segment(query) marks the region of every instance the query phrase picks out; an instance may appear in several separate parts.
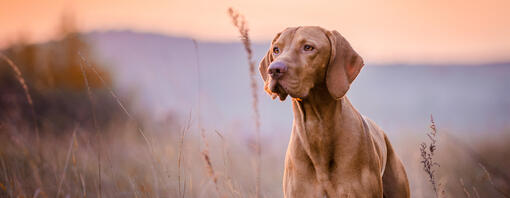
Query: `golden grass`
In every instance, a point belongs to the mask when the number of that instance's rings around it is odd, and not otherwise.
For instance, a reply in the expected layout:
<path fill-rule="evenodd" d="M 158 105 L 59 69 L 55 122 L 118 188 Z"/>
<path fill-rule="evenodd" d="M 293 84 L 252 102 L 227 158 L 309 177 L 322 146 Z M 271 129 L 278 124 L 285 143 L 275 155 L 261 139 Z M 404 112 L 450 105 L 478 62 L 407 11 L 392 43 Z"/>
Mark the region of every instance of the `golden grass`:
<path fill-rule="evenodd" d="M 86 60 L 80 53 L 82 60 L 80 64 L 80 68 L 83 76 L 84 83 L 86 86 L 87 90 L 87 94 L 90 104 L 90 108 L 92 116 L 93 121 L 93 125 L 96 131 L 96 135 L 97 149 L 96 148 L 97 156 L 97 161 L 98 181 L 98 197 L 101 198 L 103 193 L 102 188 L 102 176 L 101 172 L 102 166 L 101 159 L 102 143 L 101 134 L 97 119 L 97 117 L 95 111 L 95 105 L 91 88 L 89 85 L 88 77 L 83 65 Z M 57 198 L 58 197 L 60 189 L 59 187 L 59 190 L 57 194 Z"/>
<path fill-rule="evenodd" d="M 22 87 L 26 98 L 31 110 L 32 119 L 36 136 L 37 145 L 39 142 L 39 138 L 40 134 L 39 133 L 39 129 L 36 116 L 35 111 L 33 100 L 30 94 L 28 86 L 24 78 L 23 77 L 21 72 L 18 66 L 9 58 L 2 53 L 0 53 L 0 58 L 1 58 L 8 63 L 8 64 L 15 73 L 16 77 L 16 78 Z"/>
<path fill-rule="evenodd" d="M 178 129 L 172 127 L 178 123 L 166 123 L 171 125 L 166 127 L 156 123 L 150 123 L 154 138 L 154 158 L 159 160 L 160 165 L 153 168 L 150 155 L 146 150 L 146 143 L 137 131 L 137 127 L 131 122 L 116 122 L 105 128 L 102 136 L 103 148 L 101 157 L 102 165 L 101 174 L 103 197 L 256 197 L 254 190 L 253 170 L 249 163 L 253 156 L 242 137 L 238 137 L 239 128 L 212 136 L 205 136 L 190 128 L 189 119 Z M 94 131 L 86 131 L 78 126 L 76 132 L 64 130 L 61 136 L 43 135 L 41 139 L 41 151 L 33 143 L 32 131 L 22 131 L 4 124 L 0 131 L 0 197 L 67 197 L 99 197 L 97 157 Z M 452 145 L 447 139 L 441 139 L 441 148 L 435 156 L 441 167 L 437 169 L 436 179 L 443 183 L 442 178 L 449 177 L 451 182 L 446 189 L 446 197 L 465 197 L 464 188 L 474 197 L 502 197 L 493 187 L 497 182 L 487 171 L 466 159 L 456 159 L 461 155 L 443 145 Z M 430 197 L 435 195 L 424 177 L 426 173 L 420 168 L 418 149 L 403 149 L 415 146 L 420 140 L 411 136 L 405 136 L 405 143 L 395 141 L 394 145 L 405 164 L 411 179 L 413 197 Z M 266 157 L 264 161 L 268 168 L 261 177 L 265 197 L 281 197 L 281 181 L 284 150 L 271 146 L 279 143 L 284 144 L 286 140 L 279 140 L 273 143 L 264 144 Z M 464 187 L 459 183 L 459 178 L 463 179 Z M 205 152 L 200 147 L 206 143 Z M 182 184 L 179 192 L 179 179 Z M 469 168 L 461 172 L 456 172 L 465 168 Z"/>
<path fill-rule="evenodd" d="M 251 46 L 251 42 L 249 36 L 249 30 L 246 22 L 244 16 L 237 11 L 232 8 L 228 8 L 228 13 L 232 20 L 233 25 L 237 28 L 240 34 L 240 38 L 243 44 L 245 50 L 247 54 L 247 60 L 249 64 L 250 80 L 251 89 L 252 97 L 252 108 L 256 117 L 254 118 L 255 126 L 256 140 L 254 149 L 256 153 L 256 197 L 259 198 L 261 197 L 261 186 L 260 182 L 261 172 L 261 157 L 260 132 L 260 114 L 258 106 L 258 95 L 257 76 L 255 63 L 253 60 L 253 52 Z"/>

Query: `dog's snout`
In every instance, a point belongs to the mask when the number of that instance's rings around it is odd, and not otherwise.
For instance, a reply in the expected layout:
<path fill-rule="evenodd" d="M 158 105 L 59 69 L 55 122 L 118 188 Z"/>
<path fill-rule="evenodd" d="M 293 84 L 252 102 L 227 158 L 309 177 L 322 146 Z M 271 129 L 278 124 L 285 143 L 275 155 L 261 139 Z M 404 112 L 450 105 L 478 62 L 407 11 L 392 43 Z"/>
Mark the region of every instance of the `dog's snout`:
<path fill-rule="evenodd" d="M 268 73 L 272 78 L 277 79 L 281 77 L 287 70 L 288 69 L 285 63 L 281 62 L 273 62 L 269 67 L 268 69 Z"/>

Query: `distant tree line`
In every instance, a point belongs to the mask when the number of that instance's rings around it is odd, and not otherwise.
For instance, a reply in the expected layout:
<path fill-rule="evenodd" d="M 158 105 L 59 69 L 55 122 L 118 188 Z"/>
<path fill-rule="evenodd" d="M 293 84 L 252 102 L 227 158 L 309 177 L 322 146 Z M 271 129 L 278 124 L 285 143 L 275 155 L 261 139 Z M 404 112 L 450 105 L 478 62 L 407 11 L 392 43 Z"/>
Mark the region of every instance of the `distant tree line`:
<path fill-rule="evenodd" d="M 23 126 L 38 125 L 41 129 L 48 128 L 57 132 L 73 126 L 78 123 L 83 127 L 93 127 L 92 110 L 94 110 L 99 124 L 103 127 L 122 114 L 114 99 L 110 96 L 106 87 L 112 87 L 112 82 L 109 73 L 90 56 L 91 50 L 83 36 L 77 33 L 73 21 L 64 16 L 59 30 L 60 40 L 48 42 L 43 44 L 28 44 L 22 40 L 16 41 L 0 52 L 11 60 L 19 69 L 33 99 L 33 109 L 28 103 L 22 86 L 18 81 L 15 73 L 5 60 L 0 60 L 0 125 Z M 89 86 L 93 92 L 92 103 L 89 99 L 82 69 L 80 64 L 83 64 L 87 76 Z M 97 73 L 103 78 L 104 82 L 99 79 L 97 74 L 83 63 L 81 56 L 85 57 L 88 63 L 94 66 Z M 35 114 L 36 123 L 32 121 Z"/>

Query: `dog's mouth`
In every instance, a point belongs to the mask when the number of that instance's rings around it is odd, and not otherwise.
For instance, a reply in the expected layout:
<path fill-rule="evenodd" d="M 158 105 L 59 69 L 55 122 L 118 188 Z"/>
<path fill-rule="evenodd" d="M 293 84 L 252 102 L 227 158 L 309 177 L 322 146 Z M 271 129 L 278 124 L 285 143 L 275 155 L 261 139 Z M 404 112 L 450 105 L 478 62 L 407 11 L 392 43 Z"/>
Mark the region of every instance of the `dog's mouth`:
<path fill-rule="evenodd" d="M 274 80 L 274 79 L 270 81 L 269 88 L 272 93 L 273 93 L 272 96 L 273 99 L 277 97 L 282 101 L 284 101 L 288 95 L 288 93 L 283 86 L 279 83 L 278 84 L 278 80 Z"/>

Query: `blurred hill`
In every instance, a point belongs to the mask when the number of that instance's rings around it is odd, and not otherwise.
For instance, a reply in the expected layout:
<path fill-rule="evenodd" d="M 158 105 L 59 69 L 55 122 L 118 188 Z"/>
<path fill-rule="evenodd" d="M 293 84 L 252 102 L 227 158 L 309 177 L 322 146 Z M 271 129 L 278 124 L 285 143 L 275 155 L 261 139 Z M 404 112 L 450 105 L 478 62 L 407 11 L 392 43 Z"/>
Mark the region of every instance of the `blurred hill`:
<path fill-rule="evenodd" d="M 488 131 L 495 131 L 509 127 L 510 113 L 510 63 L 479 65 L 379 65 L 368 62 L 357 79 L 348 94 L 352 102 L 358 110 L 378 123 L 392 136 L 396 135 L 393 131 L 405 130 L 418 133 L 427 128 L 430 114 L 434 115 L 443 129 L 472 134 L 483 134 Z M 122 90 L 136 89 L 140 97 L 137 105 L 139 109 L 147 110 L 157 118 L 163 119 L 170 112 L 185 115 L 197 108 L 198 77 L 197 72 L 197 58 L 192 40 L 188 38 L 173 37 L 147 33 L 139 33 L 126 31 L 88 33 L 86 37 L 94 51 L 94 59 L 101 60 L 112 69 L 114 83 Z M 234 125 L 241 125 L 250 130 L 252 115 L 247 62 L 245 53 L 240 43 L 228 43 L 198 42 L 202 94 L 201 104 L 203 120 L 210 129 L 225 130 Z M 285 137 L 290 133 L 291 117 L 290 101 L 283 102 L 273 101 L 260 89 L 263 132 Z M 268 48 L 268 43 L 253 45 L 257 63 Z M 263 83 L 259 78 L 259 87 Z"/>

